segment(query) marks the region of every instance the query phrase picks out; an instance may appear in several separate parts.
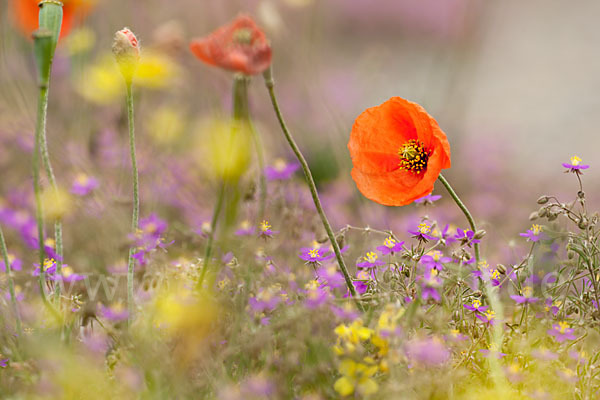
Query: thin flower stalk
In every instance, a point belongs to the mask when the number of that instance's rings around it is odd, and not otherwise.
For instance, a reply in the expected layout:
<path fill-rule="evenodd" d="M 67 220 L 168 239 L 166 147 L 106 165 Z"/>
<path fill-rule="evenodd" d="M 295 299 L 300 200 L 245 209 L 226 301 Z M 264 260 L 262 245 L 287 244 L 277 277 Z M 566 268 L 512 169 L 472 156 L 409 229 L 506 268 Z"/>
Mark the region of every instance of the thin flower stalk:
<path fill-rule="evenodd" d="M 270 66 L 264 73 L 265 84 L 269 93 L 271 101 L 279 123 L 286 139 L 300 163 L 304 173 L 306 181 L 310 190 L 313 201 L 320 217 L 334 251 L 339 267 L 344 277 L 347 286 L 352 296 L 356 301 L 359 309 L 363 309 L 362 305 L 359 301 L 358 295 L 355 289 L 341 253 L 340 249 L 330 224 L 322 207 L 318 194 L 316 186 L 307 162 L 293 138 L 283 118 L 274 90 L 274 81 L 272 75 L 272 70 Z"/>
<path fill-rule="evenodd" d="M 6 270 L 8 287 L 10 296 L 11 305 L 15 314 L 16 326 L 17 333 L 21 336 L 21 321 L 16 299 L 14 284 L 11 267 L 6 244 L 2 228 L 0 226 L 0 249 Z"/>

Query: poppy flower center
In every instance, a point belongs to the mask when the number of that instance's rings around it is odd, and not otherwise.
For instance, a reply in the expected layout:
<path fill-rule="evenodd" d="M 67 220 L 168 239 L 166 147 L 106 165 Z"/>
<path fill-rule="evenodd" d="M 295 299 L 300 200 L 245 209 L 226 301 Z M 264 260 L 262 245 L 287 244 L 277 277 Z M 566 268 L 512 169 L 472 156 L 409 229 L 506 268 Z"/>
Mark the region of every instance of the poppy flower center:
<path fill-rule="evenodd" d="M 414 139 L 410 139 L 400 147 L 398 153 L 400 157 L 400 169 L 416 173 L 419 173 L 426 169 L 430 153 L 425 147 L 423 142 L 420 142 Z"/>
<path fill-rule="evenodd" d="M 248 45 L 252 43 L 252 32 L 250 29 L 244 28 L 240 28 L 242 29 L 237 29 L 234 33 L 233 37 L 233 41 L 239 44 L 246 44 Z"/>

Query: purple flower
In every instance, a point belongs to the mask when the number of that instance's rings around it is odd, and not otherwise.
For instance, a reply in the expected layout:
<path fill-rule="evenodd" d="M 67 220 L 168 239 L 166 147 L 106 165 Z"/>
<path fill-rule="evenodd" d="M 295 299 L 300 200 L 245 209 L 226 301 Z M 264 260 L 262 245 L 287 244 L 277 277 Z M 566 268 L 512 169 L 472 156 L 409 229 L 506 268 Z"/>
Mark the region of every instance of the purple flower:
<path fill-rule="evenodd" d="M 301 248 L 302 253 L 298 256 L 304 260 L 308 263 L 320 263 L 321 261 L 325 261 L 333 258 L 334 256 L 333 252 L 328 251 L 327 247 L 322 247 L 318 248 Z"/>
<path fill-rule="evenodd" d="M 407 356 L 412 363 L 428 366 L 439 366 L 447 362 L 451 354 L 442 341 L 436 338 L 426 338 L 424 339 L 414 339 L 407 344 L 406 350 Z"/>
<path fill-rule="evenodd" d="M 537 297 L 533 297 L 533 288 L 529 286 L 525 286 L 522 290 L 522 295 L 510 295 L 511 298 L 516 301 L 517 304 L 531 304 L 536 302 L 540 299 Z"/>
<path fill-rule="evenodd" d="M 556 316 L 560 310 L 559 307 L 561 305 L 561 301 L 553 301 L 553 299 L 549 297 L 550 298 L 546 298 L 545 303 L 545 308 L 546 312 L 551 312 L 553 316 Z"/>
<path fill-rule="evenodd" d="M 548 361 L 553 361 L 558 359 L 559 357 L 560 356 L 556 353 L 549 350 L 545 348 L 540 348 L 538 349 L 534 349 L 531 353 L 531 355 L 535 358 L 539 360 Z"/>
<path fill-rule="evenodd" d="M 67 265 L 62 265 L 61 270 L 61 275 L 56 274 L 48 277 L 48 279 L 56 281 L 60 280 L 64 282 L 71 282 L 80 281 L 86 278 L 84 275 L 74 273 L 72 268 Z"/>
<path fill-rule="evenodd" d="M 383 261 L 379 260 L 377 254 L 374 252 L 369 252 L 363 257 L 363 261 L 356 263 L 357 267 L 362 268 L 373 268 L 384 265 L 385 264 Z"/>
<path fill-rule="evenodd" d="M 494 356 L 498 359 L 503 358 L 507 354 L 497 350 L 499 349 L 497 347 L 494 342 L 487 348 L 489 349 L 481 349 L 479 350 L 485 357 Z"/>
<path fill-rule="evenodd" d="M 249 297 L 249 304 L 253 311 L 258 314 L 262 313 L 266 311 L 273 311 L 282 300 L 281 291 L 278 287 L 273 286 L 266 289 L 260 289 L 259 293 L 254 297 Z"/>
<path fill-rule="evenodd" d="M 543 228 L 542 226 L 535 224 L 533 224 L 531 228 L 524 233 L 520 233 L 519 235 L 523 237 L 526 237 L 529 241 L 533 242 L 537 242 L 537 241 L 546 239 L 546 235 L 542 232 Z"/>
<path fill-rule="evenodd" d="M 259 237 L 267 239 L 268 238 L 272 238 L 274 234 L 278 233 L 278 231 L 273 231 L 271 226 L 269 222 L 265 220 L 264 220 L 260 223 L 259 228 Z"/>
<path fill-rule="evenodd" d="M 474 299 L 472 303 L 473 304 L 464 304 L 463 307 L 471 311 L 480 313 L 484 313 L 488 310 L 488 306 L 482 306 L 481 301 L 477 299 Z"/>
<path fill-rule="evenodd" d="M 235 232 L 235 235 L 240 236 L 250 236 L 254 234 L 255 232 L 255 227 L 252 226 L 249 221 L 245 220 L 243 221 L 242 221 L 239 227 Z"/>
<path fill-rule="evenodd" d="M 101 304 L 100 307 L 100 315 L 105 318 L 111 321 L 116 322 L 120 322 L 126 320 L 129 316 L 128 310 L 124 307 L 122 303 L 118 302 L 108 307 Z"/>
<path fill-rule="evenodd" d="M 137 250 L 132 257 L 138 261 L 140 265 L 144 266 L 147 262 L 146 256 L 158 248 L 164 249 L 174 242 L 166 243 L 162 235 L 167 229 L 167 222 L 161 219 L 155 214 L 151 214 L 151 215 L 139 221 L 139 227 L 136 233 L 129 236 L 132 239 Z"/>
<path fill-rule="evenodd" d="M 437 270 L 433 269 L 434 270 L 427 271 L 421 279 L 422 291 L 421 295 L 423 300 L 425 301 L 430 298 L 436 301 L 441 301 L 441 296 L 436 289 L 442 285 L 442 281 L 438 275 Z"/>
<path fill-rule="evenodd" d="M 279 180 L 287 180 L 299 169 L 300 165 L 297 163 L 287 163 L 282 159 L 276 159 L 273 166 L 267 166 L 264 171 L 265 176 L 268 181 Z"/>
<path fill-rule="evenodd" d="M 497 322 L 495 318 L 495 312 L 491 310 L 487 310 L 484 314 L 476 314 L 476 316 L 479 320 L 485 324 L 493 326 Z"/>
<path fill-rule="evenodd" d="M 425 222 L 421 222 L 418 226 L 416 231 L 409 231 L 411 230 L 407 231 L 412 234 L 414 238 L 425 243 L 429 240 L 437 240 L 437 238 L 433 236 L 430 235 L 431 231 L 431 226 Z"/>
<path fill-rule="evenodd" d="M 76 176 L 73 182 L 71 188 L 71 193 L 80 196 L 86 196 L 98 187 L 99 183 L 97 179 L 93 177 L 90 177 L 85 174 L 81 173 Z"/>
<path fill-rule="evenodd" d="M 582 174 L 581 170 L 588 169 L 590 165 L 587 165 L 581 164 L 582 159 L 577 156 L 572 156 L 570 159 L 570 163 L 562 163 L 563 167 L 567 168 L 567 172 L 571 172 L 579 174 Z"/>
<path fill-rule="evenodd" d="M 367 291 L 369 284 L 372 281 L 372 277 L 368 271 L 363 269 L 356 272 L 356 280 L 352 281 L 357 293 L 361 295 L 365 293 Z"/>
<path fill-rule="evenodd" d="M 471 247 L 472 244 L 480 243 L 480 239 L 475 239 L 475 234 L 473 231 L 469 230 L 464 231 L 460 228 L 457 228 L 457 232 L 454 237 L 456 240 L 461 241 L 461 245 L 466 245 L 470 247 Z"/>
<path fill-rule="evenodd" d="M 20 271 L 22 268 L 22 261 L 14 256 L 13 254 L 9 253 L 8 256 L 8 260 L 10 267 L 12 271 Z M 4 260 L 0 260 L 0 270 L 4 272 L 5 270 L 6 272 L 6 266 Z"/>
<path fill-rule="evenodd" d="M 439 271 L 443 270 L 443 263 L 447 263 L 453 260 L 449 257 L 445 257 L 442 252 L 436 250 L 421 257 L 420 262 L 425 265 L 429 269 L 435 269 Z"/>
<path fill-rule="evenodd" d="M 359 317 L 359 312 L 354 308 L 350 302 L 347 302 L 341 307 L 336 306 L 331 304 L 330 308 L 334 315 L 343 320 L 350 320 L 352 321 Z"/>
<path fill-rule="evenodd" d="M 562 321 L 556 324 L 553 324 L 552 329 L 548 329 L 547 333 L 555 338 L 557 342 L 561 343 L 566 340 L 573 340 L 577 337 L 573 333 L 574 329 L 570 327 L 568 323 Z"/>
<path fill-rule="evenodd" d="M 9 359 L 8 358 L 4 359 L 0 358 L 0 367 L 5 368 L 8 366 Z"/>
<path fill-rule="evenodd" d="M 427 204 L 432 204 L 436 201 L 440 199 L 441 199 L 442 196 L 441 195 L 437 195 L 429 194 L 429 195 L 422 197 L 414 201 L 415 203 L 420 204 L 429 205 Z"/>
<path fill-rule="evenodd" d="M 307 308 L 312 309 L 316 309 L 327 301 L 331 296 L 329 292 L 323 288 L 318 286 L 318 284 L 316 281 L 312 281 L 307 284 L 307 288 L 305 291 L 306 296 L 304 304 Z"/>
<path fill-rule="evenodd" d="M 325 282 L 325 285 L 331 288 L 336 288 L 341 287 L 345 285 L 345 281 L 344 277 L 337 269 L 336 264 L 326 267 L 324 266 L 318 269 L 317 272 L 319 279 Z"/>
<path fill-rule="evenodd" d="M 395 239 L 390 236 L 384 240 L 383 246 L 377 246 L 377 250 L 379 250 L 382 256 L 399 252 L 403 250 L 403 247 L 404 241 L 397 242 L 396 239 Z"/>
<path fill-rule="evenodd" d="M 44 261 L 43 267 L 43 271 L 46 275 L 47 278 L 51 276 L 56 273 L 56 262 L 54 259 L 50 259 L 46 258 Z M 33 276 L 39 276 L 42 272 L 39 264 L 33 264 L 36 268 L 33 273 Z"/>
<path fill-rule="evenodd" d="M 448 224 L 446 224 L 443 230 L 440 233 L 436 228 L 434 231 L 434 236 L 438 237 L 443 243 L 448 244 L 455 242 L 456 240 L 452 234 L 449 230 L 450 228 Z"/>

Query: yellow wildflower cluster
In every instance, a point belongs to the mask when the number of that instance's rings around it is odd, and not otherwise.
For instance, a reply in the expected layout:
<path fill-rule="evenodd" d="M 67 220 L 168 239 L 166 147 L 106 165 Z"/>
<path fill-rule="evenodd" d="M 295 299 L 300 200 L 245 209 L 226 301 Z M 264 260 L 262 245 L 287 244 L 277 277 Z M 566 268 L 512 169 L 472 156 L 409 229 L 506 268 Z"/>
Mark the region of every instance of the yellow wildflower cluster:
<path fill-rule="evenodd" d="M 364 326 L 362 320 L 358 319 L 348 325 L 339 325 L 335 330 L 337 337 L 337 342 L 333 349 L 336 354 L 341 359 L 337 370 L 341 376 L 334 384 L 334 389 L 342 396 L 348 396 L 354 393 L 365 396 L 377 393 L 378 385 L 374 378 L 377 373 L 388 373 L 390 361 L 397 362 L 399 357 L 395 351 L 390 351 L 390 342 L 397 336 L 398 322 L 404 313 L 404 309 L 399 309 L 389 304 L 381 314 L 374 329 Z"/>

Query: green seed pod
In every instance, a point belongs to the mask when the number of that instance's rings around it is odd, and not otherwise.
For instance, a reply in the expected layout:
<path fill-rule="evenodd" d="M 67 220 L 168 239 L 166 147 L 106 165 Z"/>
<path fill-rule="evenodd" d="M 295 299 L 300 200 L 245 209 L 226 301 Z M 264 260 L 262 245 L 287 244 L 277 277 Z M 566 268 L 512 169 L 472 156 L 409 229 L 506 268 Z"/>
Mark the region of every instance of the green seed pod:
<path fill-rule="evenodd" d="M 33 33 L 34 51 L 38 72 L 38 84 L 42 87 L 47 87 L 49 83 L 52 59 L 53 55 L 53 42 L 52 33 L 47 29 L 40 28 Z"/>
<path fill-rule="evenodd" d="M 549 201 L 549 197 L 545 195 L 542 196 L 537 199 L 537 204 L 544 204 L 548 202 Z"/>
<path fill-rule="evenodd" d="M 52 50 L 52 55 L 58 42 L 63 18 L 63 4 L 61 1 L 51 0 L 43 0 L 39 2 L 39 29 L 46 29 L 50 31 L 52 35 L 52 41 L 53 45 Z"/>

